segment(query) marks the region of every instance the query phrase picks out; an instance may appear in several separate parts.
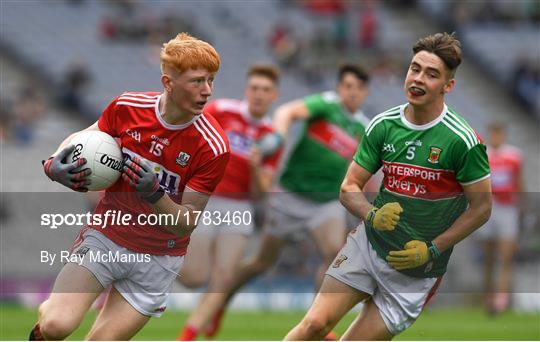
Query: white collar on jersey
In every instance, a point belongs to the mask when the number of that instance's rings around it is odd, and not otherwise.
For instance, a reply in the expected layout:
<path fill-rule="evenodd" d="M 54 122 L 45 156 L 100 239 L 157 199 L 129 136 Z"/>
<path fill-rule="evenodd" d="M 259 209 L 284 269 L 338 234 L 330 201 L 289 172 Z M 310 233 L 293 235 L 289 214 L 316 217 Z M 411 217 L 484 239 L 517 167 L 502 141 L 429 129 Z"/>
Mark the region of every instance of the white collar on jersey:
<path fill-rule="evenodd" d="M 172 130 L 179 130 L 188 127 L 196 121 L 202 114 L 195 116 L 193 119 L 186 123 L 182 124 L 175 125 L 167 123 L 162 117 L 161 113 L 159 109 L 160 99 L 161 101 L 162 94 L 160 94 L 157 99 L 157 100 L 155 104 L 155 114 L 158 120 L 162 125 L 164 128 Z"/>
<path fill-rule="evenodd" d="M 321 96 L 325 101 L 330 102 L 334 102 L 338 103 L 344 113 L 350 117 L 365 124 L 367 126 L 370 120 L 364 114 L 360 107 L 354 112 L 350 112 L 343 104 L 340 98 L 338 93 L 334 90 L 327 90 L 329 91 L 321 92 Z"/>
<path fill-rule="evenodd" d="M 409 103 L 407 103 L 400 106 L 400 117 L 403 124 L 409 128 L 415 130 L 425 130 L 433 127 L 443 120 L 443 119 L 446 114 L 448 109 L 446 104 L 443 105 L 443 109 L 439 116 L 430 122 L 422 125 L 417 125 L 412 123 L 406 119 L 404 111 L 408 104 Z"/>

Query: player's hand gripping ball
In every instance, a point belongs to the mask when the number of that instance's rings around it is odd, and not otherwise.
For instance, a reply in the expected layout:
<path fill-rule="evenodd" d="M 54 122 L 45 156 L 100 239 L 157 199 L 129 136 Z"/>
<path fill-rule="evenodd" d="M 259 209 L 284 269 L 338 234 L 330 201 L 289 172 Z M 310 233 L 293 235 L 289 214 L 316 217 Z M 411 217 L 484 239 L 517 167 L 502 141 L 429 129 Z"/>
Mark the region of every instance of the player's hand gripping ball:
<path fill-rule="evenodd" d="M 153 171 L 150 164 L 136 156 L 132 158 L 126 157 L 124 160 L 124 164 L 122 177 L 139 195 L 143 199 L 151 203 L 155 203 L 164 195 L 164 191 L 160 187 L 157 176 Z"/>
<path fill-rule="evenodd" d="M 391 203 L 387 203 L 380 208 L 374 207 L 368 214 L 366 220 L 368 222 L 376 229 L 381 230 L 394 230 L 400 218 L 400 214 L 404 211 L 398 202 L 392 202 Z"/>
<path fill-rule="evenodd" d="M 81 132 L 74 136 L 69 146 L 60 151 L 57 156 L 50 158 L 43 163 L 45 172 L 49 178 L 77 191 L 97 191 L 106 189 L 115 183 L 120 176 L 122 168 L 122 153 L 116 141 L 109 134 L 99 131 L 92 130 Z"/>
<path fill-rule="evenodd" d="M 80 169 L 87 162 L 85 158 L 80 158 L 73 162 L 66 162 L 66 157 L 75 149 L 75 145 L 69 145 L 63 149 L 55 156 L 43 161 L 42 162 L 45 174 L 52 180 L 76 191 L 83 192 L 89 191 L 87 187 L 92 183 L 86 177 L 90 175 L 92 171 L 88 168 Z"/>

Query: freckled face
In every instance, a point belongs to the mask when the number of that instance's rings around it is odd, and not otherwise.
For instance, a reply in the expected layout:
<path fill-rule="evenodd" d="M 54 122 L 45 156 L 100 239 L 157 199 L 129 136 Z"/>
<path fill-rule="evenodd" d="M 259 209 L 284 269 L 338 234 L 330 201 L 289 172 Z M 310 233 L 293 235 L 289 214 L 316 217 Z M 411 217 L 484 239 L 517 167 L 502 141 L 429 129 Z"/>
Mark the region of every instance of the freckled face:
<path fill-rule="evenodd" d="M 194 115 L 199 115 L 212 93 L 215 74 L 210 72 L 202 68 L 197 69 L 191 69 L 180 73 L 176 72 L 172 72 L 167 75 L 169 79 L 167 84 L 169 95 L 176 106 L 184 113 Z"/>

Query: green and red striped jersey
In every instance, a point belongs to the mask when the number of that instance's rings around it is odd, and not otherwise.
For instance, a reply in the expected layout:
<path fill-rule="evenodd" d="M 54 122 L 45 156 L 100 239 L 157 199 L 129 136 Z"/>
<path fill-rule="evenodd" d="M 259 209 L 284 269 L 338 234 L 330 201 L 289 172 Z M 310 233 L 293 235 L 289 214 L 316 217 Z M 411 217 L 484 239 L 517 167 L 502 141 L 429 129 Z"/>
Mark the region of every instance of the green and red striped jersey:
<path fill-rule="evenodd" d="M 462 186 L 474 183 L 490 177 L 486 148 L 479 136 L 463 118 L 445 105 L 441 114 L 433 121 L 424 125 L 416 125 L 406 120 L 404 113 L 407 103 L 375 116 L 366 129 L 366 133 L 354 157 L 355 162 L 373 174 L 381 167 L 384 175 L 379 194 L 373 204 L 379 208 L 389 202 L 399 202 L 404 210 L 396 229 L 392 231 L 378 231 L 366 223 L 366 230 L 369 241 L 380 256 L 384 259 L 390 250 L 401 250 L 409 240 L 431 241 L 451 226 L 456 219 L 466 210 L 467 203 Z M 436 277 L 444 274 L 452 249 L 449 249 L 434 261 L 420 267 L 402 272 L 415 277 Z"/>
<path fill-rule="evenodd" d="M 360 112 L 350 113 L 343 107 L 336 92 L 329 91 L 305 97 L 304 102 L 309 111 L 310 115 L 302 131 L 298 142 L 293 150 L 280 179 L 280 185 L 286 190 L 297 193 L 317 202 L 325 202 L 338 199 L 340 187 L 347 170 L 348 166 L 352 159 L 369 119 Z"/>

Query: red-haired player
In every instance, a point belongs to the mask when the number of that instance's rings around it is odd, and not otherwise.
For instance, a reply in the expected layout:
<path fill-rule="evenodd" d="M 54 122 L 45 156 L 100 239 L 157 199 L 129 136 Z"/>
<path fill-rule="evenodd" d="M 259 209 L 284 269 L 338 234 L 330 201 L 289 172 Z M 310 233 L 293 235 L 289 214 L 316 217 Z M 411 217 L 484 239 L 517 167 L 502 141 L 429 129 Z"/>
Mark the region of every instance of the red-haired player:
<path fill-rule="evenodd" d="M 229 158 L 229 146 L 227 136 L 213 117 L 204 113 L 203 109 L 212 92 L 213 81 L 220 65 L 220 56 L 210 44 L 182 33 L 164 45 L 161 52 L 161 81 L 164 92 L 126 92 L 114 99 L 103 112 L 98 121 L 85 130 L 101 130 L 118 139 L 125 157 L 122 178 L 106 191 L 93 214 L 102 214 L 113 209 L 136 218 L 151 214 L 180 214 L 178 222 L 169 222 L 161 226 L 144 225 L 134 220 L 128 226 L 116 225 L 104 228 L 92 225 L 82 230 L 73 247 L 73 254 L 80 257 L 81 263 L 67 263 L 59 273 L 50 297 L 39 307 L 39 321 L 30 334 L 30 340 L 49 339 L 59 340 L 67 337 L 78 327 L 88 309 L 104 288 L 113 285 L 105 304 L 86 338 L 93 340 L 129 340 L 154 316 L 160 316 L 164 310 L 169 292 L 183 261 L 191 233 L 196 226 L 194 219 L 196 212 L 204 209 L 210 195 L 222 177 Z M 80 164 L 66 164 L 63 160 L 73 148 L 70 135 L 44 164 L 45 172 L 51 179 L 78 191 L 86 191 L 88 169 L 75 173 L 70 172 Z M 84 258 L 89 255 L 97 256 L 111 253 L 121 255 L 120 261 L 112 262 L 98 258 Z"/>

